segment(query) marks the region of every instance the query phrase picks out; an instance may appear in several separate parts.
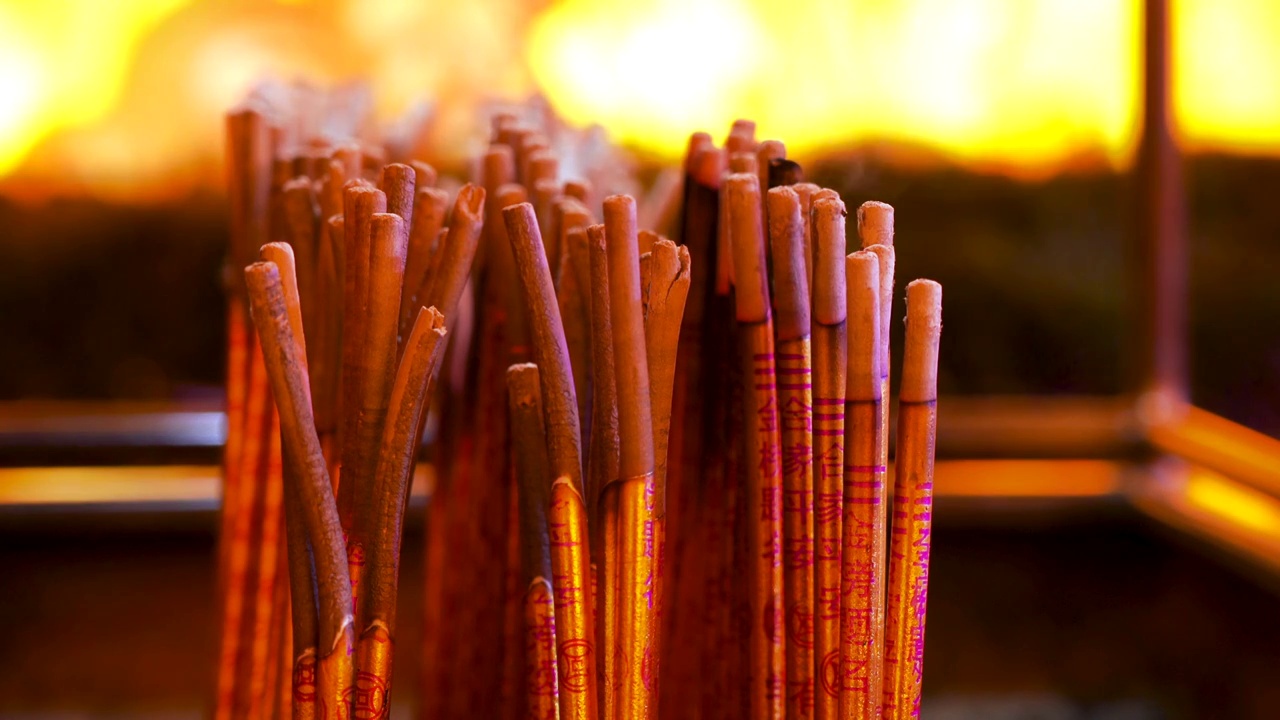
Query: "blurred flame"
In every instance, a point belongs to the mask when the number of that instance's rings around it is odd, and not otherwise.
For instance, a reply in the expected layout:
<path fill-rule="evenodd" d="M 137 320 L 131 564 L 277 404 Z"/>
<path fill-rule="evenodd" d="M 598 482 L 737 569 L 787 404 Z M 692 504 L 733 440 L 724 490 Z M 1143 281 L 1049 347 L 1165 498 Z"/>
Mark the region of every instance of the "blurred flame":
<path fill-rule="evenodd" d="M 40 184 L 128 196 L 189 190 L 195 182 L 219 183 L 221 112 L 264 76 L 306 76 L 328 84 L 368 75 L 380 117 L 402 113 L 420 98 L 439 98 L 440 125 L 452 128 L 475 125 L 473 108 L 486 97 L 520 98 L 539 87 L 571 123 L 601 122 L 618 140 L 674 157 L 695 128 L 722 132 L 735 117 L 753 117 L 763 136 L 783 138 L 794 154 L 869 140 L 926 148 L 954 161 L 1021 174 L 1043 174 L 1079 164 L 1124 165 L 1134 147 L 1139 69 L 1139 0 L 914 0 L 894 3 L 848 0 L 565 0 L 549 7 L 532 0 L 473 0 L 461 3 L 423 3 L 418 0 L 113 0 L 0 0 L 0 175 L 5 193 L 19 195 Z M 1180 137 L 1187 149 L 1280 154 L 1280 4 L 1271 0 L 1175 0 L 1175 103 Z"/>

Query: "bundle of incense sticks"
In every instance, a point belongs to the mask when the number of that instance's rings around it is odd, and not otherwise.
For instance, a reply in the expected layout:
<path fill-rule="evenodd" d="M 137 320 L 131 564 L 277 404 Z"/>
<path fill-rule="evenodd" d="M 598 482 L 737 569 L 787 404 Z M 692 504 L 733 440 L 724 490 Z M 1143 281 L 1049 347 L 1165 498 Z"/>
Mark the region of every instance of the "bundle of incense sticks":
<path fill-rule="evenodd" d="M 540 128 L 505 112 L 492 118 L 490 145 L 452 199 L 434 169 L 369 142 L 308 116 L 324 103 L 248 104 L 229 115 L 234 266 L 243 268 L 244 285 L 231 293 L 225 510 L 219 557 L 222 629 L 217 702 L 218 716 L 381 717 L 389 713 L 398 576 L 405 509 L 428 408 L 436 408 L 435 478 L 426 518 L 426 608 L 419 689 L 422 717 L 651 718 L 905 718 L 919 713 L 930 534 L 941 287 L 924 279 L 908 284 L 895 488 L 888 494 L 889 331 L 894 293 L 893 209 L 865 202 L 855 216 L 862 249 L 846 256 L 846 208 L 836 192 L 808 184 L 779 141 L 756 142 L 752 123 L 736 122 L 722 147 L 703 132 L 692 136 L 682 173 L 664 172 L 640 202 L 620 191 L 637 187 L 622 154 L 566 142 L 564 128 Z M 679 236 L 678 245 L 641 224 Z M 564 180 L 568 167 L 589 180 Z"/>

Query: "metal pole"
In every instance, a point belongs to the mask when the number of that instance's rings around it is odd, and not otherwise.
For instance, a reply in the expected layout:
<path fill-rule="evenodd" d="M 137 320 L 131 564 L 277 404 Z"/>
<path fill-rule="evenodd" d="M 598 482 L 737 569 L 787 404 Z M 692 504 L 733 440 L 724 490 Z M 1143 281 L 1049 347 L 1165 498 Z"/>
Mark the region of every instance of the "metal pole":
<path fill-rule="evenodd" d="M 1184 193 L 1180 152 L 1172 132 L 1170 0 L 1144 0 L 1144 68 L 1142 129 L 1136 167 L 1138 220 L 1135 266 L 1137 286 L 1135 351 L 1136 373 L 1130 388 L 1149 400 L 1157 400 L 1157 407 L 1170 408 L 1188 400 L 1187 341 L 1187 246 Z"/>

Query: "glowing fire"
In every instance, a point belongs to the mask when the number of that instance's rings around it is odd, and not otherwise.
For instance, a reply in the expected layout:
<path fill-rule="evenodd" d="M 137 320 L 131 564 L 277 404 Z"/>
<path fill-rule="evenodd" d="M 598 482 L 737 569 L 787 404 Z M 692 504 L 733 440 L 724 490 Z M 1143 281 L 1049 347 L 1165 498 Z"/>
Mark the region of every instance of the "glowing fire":
<path fill-rule="evenodd" d="M 794 152 L 878 140 L 928 149 L 971 166 L 992 166 L 1018 173 L 1043 173 L 1078 163 L 1124 165 L 1133 149 L 1139 66 L 1139 0 L 914 0 L 896 3 L 839 0 L 565 0 L 547 9 L 524 0 L 423 3 L 413 0 L 295 0 L 272 2 L 200 2 L 196 0 L 0 0 L 0 175 L 9 194 L 40 180 L 133 196 L 146 187 L 219 182 L 220 112 L 264 75 L 306 76 L 330 83 L 367 74 L 381 116 L 402 113 L 416 98 L 433 97 L 468 119 L 475 104 L 492 95 L 520 97 L 540 88 L 570 122 L 601 122 L 617 139 L 660 154 L 675 155 L 693 129 L 723 130 L 737 116 L 757 119 L 762 135 L 785 139 Z M 1280 154 L 1280 4 L 1269 0 L 1175 0 L 1176 115 L 1182 142 L 1189 149 Z"/>

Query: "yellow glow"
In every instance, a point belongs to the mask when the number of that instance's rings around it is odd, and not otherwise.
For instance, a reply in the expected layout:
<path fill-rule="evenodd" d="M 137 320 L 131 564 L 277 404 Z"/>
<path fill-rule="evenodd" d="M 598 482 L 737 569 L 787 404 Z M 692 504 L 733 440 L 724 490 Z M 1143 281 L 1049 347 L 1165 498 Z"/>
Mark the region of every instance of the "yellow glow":
<path fill-rule="evenodd" d="M 55 131 L 82 126 L 103 117 L 113 106 L 126 76 L 135 46 L 160 21 L 189 0 L 113 0 L 109 2 L 88 2 L 73 0 L 0 0 L 0 103 L 0 175 L 7 173 L 39 141 Z"/>
<path fill-rule="evenodd" d="M 1185 491 L 1187 500 L 1194 505 L 1236 525 L 1256 532 L 1280 537 L 1280 505 L 1270 496 L 1207 470 L 1196 468 L 1190 471 L 1186 479 Z"/>
<path fill-rule="evenodd" d="M 219 184 L 220 111 L 263 76 L 314 78 L 328 84 L 368 75 L 377 111 L 384 120 L 426 97 L 441 109 L 432 129 L 464 152 L 460 128 L 475 128 L 475 106 L 486 99 L 523 97 L 539 87 L 572 123 L 600 123 L 621 141 L 674 158 L 696 128 L 722 133 L 737 116 L 756 119 L 761 136 L 784 139 L 794 154 L 850 143 L 884 140 L 976 167 L 1036 176 L 1083 164 L 1123 166 L 1134 149 L 1139 76 L 1140 0 L 785 0 L 562 0 L 549 6 L 523 0 L 426 3 L 410 0 L 348 0 L 227 3 L 214 0 L 0 0 L 0 175 L 74 183 L 95 191 L 130 194 L 141 183 L 179 190 L 178 177 Z M 1280 154 L 1280 3 L 1273 0 L 1175 0 L 1175 104 L 1181 140 L 1189 150 Z"/>
<path fill-rule="evenodd" d="M 1138 102 L 1140 21 L 1139 3 L 1108 0 L 918 0 L 896 3 L 836 0 L 744 0 L 564 0 L 539 18 L 529 42 L 529 61 L 536 78 L 562 112 L 575 122 L 600 121 L 621 139 L 669 156 L 679 154 L 692 128 L 723 132 L 736 116 L 756 119 L 762 136 L 780 138 L 799 151 L 859 140 L 890 140 L 929 148 L 969 164 L 993 164 L 1019 172 L 1055 167 L 1098 154 L 1114 166 L 1126 161 L 1134 145 Z M 1280 152 L 1280 4 L 1267 0 L 1181 0 L 1175 3 L 1177 109 L 1187 143 L 1196 148 Z"/>

